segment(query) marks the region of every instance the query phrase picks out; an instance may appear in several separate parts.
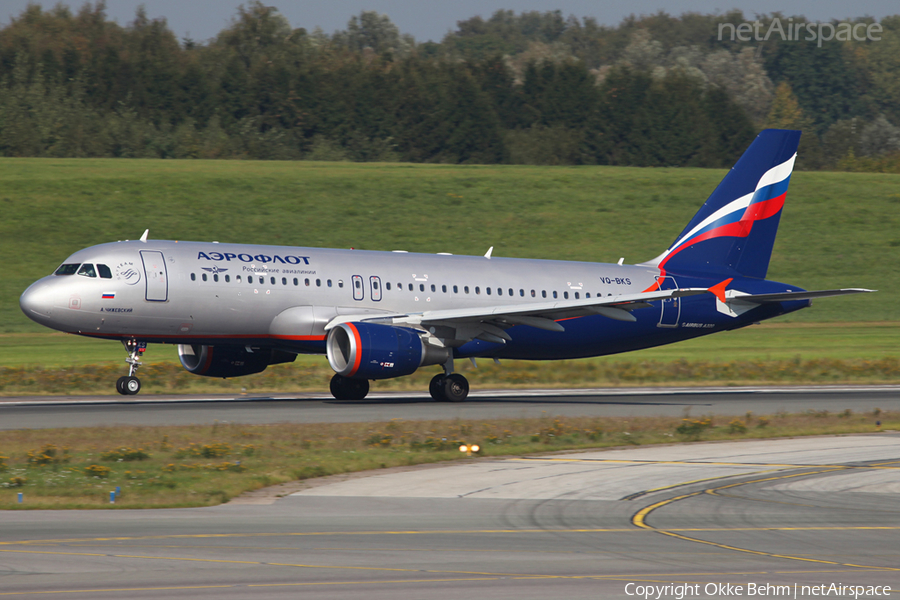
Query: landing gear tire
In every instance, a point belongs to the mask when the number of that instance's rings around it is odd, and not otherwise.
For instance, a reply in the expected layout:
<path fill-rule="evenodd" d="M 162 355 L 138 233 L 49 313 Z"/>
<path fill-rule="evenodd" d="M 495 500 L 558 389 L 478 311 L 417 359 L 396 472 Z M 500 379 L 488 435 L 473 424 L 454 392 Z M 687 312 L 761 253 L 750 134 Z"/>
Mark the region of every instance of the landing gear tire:
<path fill-rule="evenodd" d="M 116 385 L 117 392 L 122 395 L 134 395 L 138 394 L 141 388 L 140 380 L 134 376 L 123 376 L 118 379 Z"/>
<path fill-rule="evenodd" d="M 362 379 L 352 379 L 336 374 L 332 377 L 330 384 L 330 390 L 334 398 L 338 400 L 361 400 L 365 398 L 369 391 L 369 384 L 368 380 Z"/>
<path fill-rule="evenodd" d="M 431 380 L 429 386 L 429 393 L 433 399 L 439 402 L 447 401 L 443 394 L 443 388 L 446 377 L 444 374 L 437 374 Z"/>
<path fill-rule="evenodd" d="M 469 392 L 469 383 L 465 377 L 457 373 L 453 373 L 445 377 L 442 386 L 442 394 L 446 401 L 455 402 L 461 402 L 465 400 Z"/>

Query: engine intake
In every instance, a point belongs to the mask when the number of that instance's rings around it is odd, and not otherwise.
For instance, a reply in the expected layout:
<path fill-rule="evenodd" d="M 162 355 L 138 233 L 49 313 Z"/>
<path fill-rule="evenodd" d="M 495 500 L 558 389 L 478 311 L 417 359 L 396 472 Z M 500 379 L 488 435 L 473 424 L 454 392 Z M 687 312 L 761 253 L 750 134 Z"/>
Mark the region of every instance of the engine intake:
<path fill-rule="evenodd" d="M 178 345 L 178 351 L 180 362 L 186 370 L 193 374 L 211 377 L 227 378 L 255 374 L 263 371 L 270 365 L 295 361 L 296 355 L 291 353 L 265 348 L 254 349 L 250 353 L 245 346 L 223 345 Z"/>
<path fill-rule="evenodd" d="M 360 379 L 385 379 L 409 375 L 421 366 L 445 363 L 450 357 L 450 349 L 423 343 L 419 333 L 413 329 L 384 325 L 355 322 L 339 324 L 329 331 L 326 346 L 327 357 L 333 370 L 341 376 Z"/>

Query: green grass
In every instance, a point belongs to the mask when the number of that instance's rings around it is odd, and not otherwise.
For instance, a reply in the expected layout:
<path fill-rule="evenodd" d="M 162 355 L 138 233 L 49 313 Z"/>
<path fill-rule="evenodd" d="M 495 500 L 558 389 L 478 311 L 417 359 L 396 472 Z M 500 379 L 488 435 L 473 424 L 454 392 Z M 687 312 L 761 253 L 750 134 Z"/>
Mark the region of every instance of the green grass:
<path fill-rule="evenodd" d="M 19 311 L 17 297 L 29 283 L 51 272 L 72 252 L 93 244 L 138 237 L 146 227 L 156 238 L 480 254 L 493 245 L 495 255 L 614 262 L 622 255 L 628 263 L 651 259 L 670 244 L 725 174 L 720 170 L 667 168 L 478 166 L 235 161 L 188 161 L 101 159 L 0 159 L 0 253 L 7 269 L 0 281 L 0 332 L 45 332 Z M 783 318 L 784 322 L 899 321 L 900 304 L 891 300 L 900 290 L 900 175 L 851 173 L 799 172 L 793 176 L 768 277 L 808 288 L 871 287 L 882 293 L 818 301 L 815 307 Z"/>
<path fill-rule="evenodd" d="M 782 413 L 767 416 L 673 418 L 669 417 L 508 419 L 495 421 L 438 421 L 424 422 L 395 420 L 385 423 L 176 426 L 162 427 L 103 427 L 5 432 L 0 442 L 0 509 L 71 508 L 148 508 L 206 506 L 222 503 L 244 492 L 291 481 L 364 470 L 466 459 L 458 449 L 461 443 L 479 444 L 481 456 L 512 456 L 539 452 L 705 440 L 727 440 L 876 431 L 879 419 L 884 429 L 900 427 L 900 414 L 876 412 L 856 415 L 849 409 L 837 414 L 821 411 L 790 415 Z M 120 486 L 122 493 L 113 507 L 109 502 L 110 491 Z M 21 491 L 26 502 L 16 502 Z"/>

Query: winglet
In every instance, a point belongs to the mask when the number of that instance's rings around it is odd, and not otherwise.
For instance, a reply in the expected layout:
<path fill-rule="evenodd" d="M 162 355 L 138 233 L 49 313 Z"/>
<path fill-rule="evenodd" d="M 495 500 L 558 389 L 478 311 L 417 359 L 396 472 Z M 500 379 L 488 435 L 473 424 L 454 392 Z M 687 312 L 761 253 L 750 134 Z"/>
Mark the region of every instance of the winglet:
<path fill-rule="evenodd" d="M 140 236 L 140 241 L 146 243 L 148 238 L 149 230 L 150 229 L 145 229 L 145 230 L 141 237 Z"/>
<path fill-rule="evenodd" d="M 714 286 L 708 288 L 707 291 L 715 295 L 717 299 L 724 303 L 726 302 L 725 291 L 726 287 L 733 281 L 733 278 L 729 278 L 719 283 Z"/>
<path fill-rule="evenodd" d="M 484 256 L 489 259 L 491 258 L 492 252 L 494 248 L 492 245 L 488 250 Z"/>

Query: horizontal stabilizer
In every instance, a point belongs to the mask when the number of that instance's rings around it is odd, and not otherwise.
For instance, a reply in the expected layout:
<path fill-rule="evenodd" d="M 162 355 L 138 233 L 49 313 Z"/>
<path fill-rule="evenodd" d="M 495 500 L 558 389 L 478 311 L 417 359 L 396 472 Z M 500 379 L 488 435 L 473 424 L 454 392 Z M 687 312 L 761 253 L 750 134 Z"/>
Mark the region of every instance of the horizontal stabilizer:
<path fill-rule="evenodd" d="M 760 304 L 801 300 L 808 300 L 816 298 L 837 296 L 860 293 L 868 293 L 878 291 L 869 289 L 857 288 L 847 288 L 843 289 L 809 291 L 787 292 L 767 294 L 741 295 L 736 295 L 728 300 L 733 301 L 749 302 Z"/>

